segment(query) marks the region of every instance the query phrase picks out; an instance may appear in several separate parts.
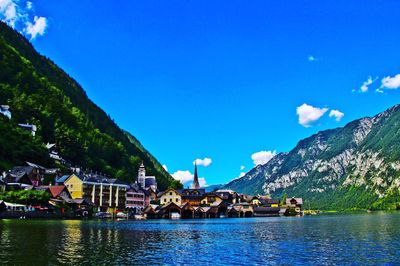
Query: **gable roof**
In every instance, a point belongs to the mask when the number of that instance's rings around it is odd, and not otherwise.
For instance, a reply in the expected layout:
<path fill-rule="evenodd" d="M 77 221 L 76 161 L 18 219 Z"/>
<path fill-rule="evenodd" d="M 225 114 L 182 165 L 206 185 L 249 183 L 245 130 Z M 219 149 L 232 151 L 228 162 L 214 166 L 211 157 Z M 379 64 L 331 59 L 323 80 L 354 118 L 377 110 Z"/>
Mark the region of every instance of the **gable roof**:
<path fill-rule="evenodd" d="M 59 185 L 61 186 L 49 186 L 48 189 L 52 196 L 53 197 L 57 197 L 63 192 L 66 187 L 63 185 Z"/>
<path fill-rule="evenodd" d="M 22 177 L 26 174 L 28 175 L 29 174 L 34 170 L 34 167 L 30 166 L 15 166 L 10 170 L 8 174 L 13 177 L 14 177 L 16 182 Z"/>
<path fill-rule="evenodd" d="M 170 188 L 166 190 L 162 192 L 161 192 L 156 196 L 159 197 L 160 197 L 165 194 L 171 191 L 172 191 L 180 195 L 181 197 L 182 195 L 180 192 L 180 190 L 176 190 L 172 188 Z"/>
<path fill-rule="evenodd" d="M 64 175 L 58 178 L 56 176 L 56 178 L 55 182 L 58 183 L 63 183 L 71 176 L 69 175 Z"/>

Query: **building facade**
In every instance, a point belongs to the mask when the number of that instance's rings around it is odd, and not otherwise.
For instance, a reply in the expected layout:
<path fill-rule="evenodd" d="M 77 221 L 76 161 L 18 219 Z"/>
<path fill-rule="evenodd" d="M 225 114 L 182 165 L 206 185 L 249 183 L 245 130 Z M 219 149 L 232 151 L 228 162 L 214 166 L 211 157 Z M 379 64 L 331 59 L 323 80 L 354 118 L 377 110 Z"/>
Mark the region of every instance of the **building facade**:
<path fill-rule="evenodd" d="M 107 178 L 102 176 L 96 175 L 78 175 L 72 174 L 64 183 L 71 195 L 72 199 L 85 199 L 89 200 L 97 207 L 99 211 L 115 212 L 117 210 L 124 210 L 126 202 L 126 191 L 129 187 L 128 185 L 116 179 Z"/>
<path fill-rule="evenodd" d="M 179 206 L 182 204 L 182 196 L 177 190 L 173 189 L 169 189 L 159 194 L 157 197 L 160 198 L 160 205 L 164 205 L 172 202 Z"/>

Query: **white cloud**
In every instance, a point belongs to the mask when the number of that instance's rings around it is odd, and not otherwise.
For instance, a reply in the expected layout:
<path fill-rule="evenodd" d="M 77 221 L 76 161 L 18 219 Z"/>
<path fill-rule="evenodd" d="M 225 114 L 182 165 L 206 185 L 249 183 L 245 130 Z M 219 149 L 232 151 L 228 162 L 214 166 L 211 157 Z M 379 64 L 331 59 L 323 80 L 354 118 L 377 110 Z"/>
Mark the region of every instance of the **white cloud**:
<path fill-rule="evenodd" d="M 30 35 L 31 37 L 31 39 L 35 39 L 38 34 L 42 36 L 44 34 L 47 27 L 47 19 L 44 17 L 39 17 L 35 16 L 34 18 L 34 22 L 33 23 L 29 22 L 26 23 L 26 27 L 25 29 L 26 33 Z"/>
<path fill-rule="evenodd" d="M 48 25 L 47 18 L 40 16 L 35 15 L 35 11 L 33 7 L 33 3 L 31 1 L 21 0 L 0 0 L 0 20 L 4 21 L 10 26 L 15 29 L 23 33 L 31 39 L 31 40 L 35 38 L 39 35 L 44 35 L 46 29 Z"/>
<path fill-rule="evenodd" d="M 167 165 L 166 166 L 165 164 L 161 166 L 168 172 L 168 168 Z"/>
<path fill-rule="evenodd" d="M 383 78 L 381 82 L 382 82 L 381 88 L 392 89 L 396 89 L 400 88 L 400 74 L 398 74 L 393 77 L 388 76 Z"/>
<path fill-rule="evenodd" d="M 338 110 L 331 110 L 329 114 L 329 118 L 330 117 L 336 118 L 334 119 L 339 122 L 343 118 L 344 114 L 344 113 Z"/>
<path fill-rule="evenodd" d="M 252 159 L 254 164 L 257 165 L 261 165 L 265 164 L 276 155 L 276 151 L 260 151 L 255 153 L 254 152 L 251 156 L 251 160 Z"/>
<path fill-rule="evenodd" d="M 242 165 L 241 167 L 240 165 L 240 170 L 244 170 L 245 168 L 246 167 Z"/>
<path fill-rule="evenodd" d="M 180 181 L 183 184 L 185 184 L 189 182 L 193 181 L 194 176 L 190 171 L 186 170 L 186 171 L 179 170 L 172 174 L 172 176 L 173 178 Z"/>
<path fill-rule="evenodd" d="M 307 58 L 309 62 L 312 62 L 317 61 L 320 59 L 315 57 L 316 56 L 311 55 L 309 56 L 307 57 L 309 58 Z"/>
<path fill-rule="evenodd" d="M 240 172 L 239 177 L 240 178 L 246 175 L 246 173 L 244 172 Z"/>
<path fill-rule="evenodd" d="M 183 171 L 184 170 L 179 170 L 172 174 L 172 176 L 175 180 L 179 180 L 184 186 L 191 186 L 192 183 L 194 178 L 194 174 L 187 170 Z M 205 178 L 201 177 L 199 177 L 199 183 L 201 187 L 205 187 L 206 186 L 206 182 Z"/>
<path fill-rule="evenodd" d="M 206 182 L 205 178 L 199 178 L 199 183 L 200 187 L 206 187 L 207 185 L 206 186 Z"/>
<path fill-rule="evenodd" d="M 367 87 L 370 85 L 374 82 L 375 82 L 376 79 L 373 80 L 371 76 L 369 76 L 367 80 L 363 82 L 362 86 L 360 88 L 360 92 L 364 93 L 368 91 L 369 88 Z"/>
<path fill-rule="evenodd" d="M 15 27 L 15 24 L 18 19 L 17 6 L 17 5 L 14 1 L 10 0 L 0 0 L 0 19 L 7 23 L 8 24 L 12 27 Z"/>
<path fill-rule="evenodd" d="M 322 108 L 314 107 L 305 103 L 304 104 L 298 107 L 297 106 L 296 112 L 299 117 L 299 124 L 300 124 L 305 127 L 309 127 L 315 122 L 321 118 L 329 109 L 327 108 Z"/>
<path fill-rule="evenodd" d="M 207 167 L 212 163 L 212 159 L 210 158 L 206 158 L 202 159 L 197 159 L 192 163 L 194 164 L 196 163 L 197 165 L 201 165 L 205 167 Z"/>
<path fill-rule="evenodd" d="M 379 89 L 374 90 L 378 93 L 384 93 L 384 91 L 383 90 L 378 88 Z"/>

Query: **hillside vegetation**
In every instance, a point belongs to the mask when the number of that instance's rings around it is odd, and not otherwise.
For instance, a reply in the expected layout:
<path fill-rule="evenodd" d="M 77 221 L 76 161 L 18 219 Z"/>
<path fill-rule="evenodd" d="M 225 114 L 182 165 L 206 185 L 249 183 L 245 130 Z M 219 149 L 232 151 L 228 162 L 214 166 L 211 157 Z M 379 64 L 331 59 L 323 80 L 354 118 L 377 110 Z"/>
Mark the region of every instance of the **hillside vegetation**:
<path fill-rule="evenodd" d="M 0 150 L 0 170 L 4 170 L 28 160 L 51 166 L 52 162 L 46 159 L 43 143 L 56 143 L 59 153 L 67 160 L 84 168 L 114 176 L 126 181 L 132 181 L 142 160 L 145 164 L 149 175 L 155 175 L 161 189 L 166 188 L 173 179 L 162 167 L 152 155 L 132 136 L 119 128 L 116 124 L 105 112 L 89 99 L 79 84 L 49 59 L 37 53 L 28 40 L 5 24 L 0 22 L 0 104 L 6 104 L 11 107 L 12 115 L 12 121 L 2 118 L 0 122 L 0 143 L 5 149 Z M 35 124 L 38 128 L 35 139 L 16 127 L 18 123 L 28 123 Z"/>

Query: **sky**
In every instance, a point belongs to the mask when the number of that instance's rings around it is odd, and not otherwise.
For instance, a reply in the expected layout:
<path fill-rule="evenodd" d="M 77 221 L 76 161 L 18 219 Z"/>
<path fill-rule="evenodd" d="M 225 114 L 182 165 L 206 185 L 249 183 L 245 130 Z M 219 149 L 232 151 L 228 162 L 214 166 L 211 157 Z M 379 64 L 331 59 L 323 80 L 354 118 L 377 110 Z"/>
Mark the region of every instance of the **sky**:
<path fill-rule="evenodd" d="M 153 1 L 99 1 L 80 0 L 50 1 L 0 0 L 0 18 L 28 37 L 39 52 L 50 58 L 81 84 L 91 99 L 108 113 L 120 126 L 135 135 L 172 175 L 186 184 L 191 180 L 196 158 L 202 183 L 208 185 L 225 183 L 244 174 L 258 164 L 263 164 L 279 152 L 289 151 L 302 139 L 324 129 L 339 127 L 355 119 L 376 114 L 400 102 L 400 4 L 398 0 L 376 1 Z"/>

